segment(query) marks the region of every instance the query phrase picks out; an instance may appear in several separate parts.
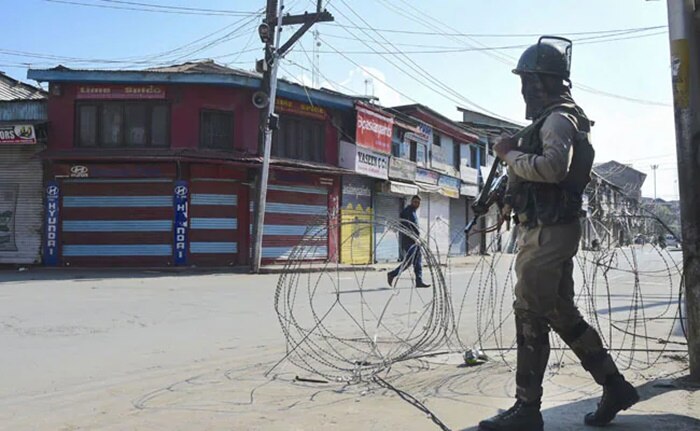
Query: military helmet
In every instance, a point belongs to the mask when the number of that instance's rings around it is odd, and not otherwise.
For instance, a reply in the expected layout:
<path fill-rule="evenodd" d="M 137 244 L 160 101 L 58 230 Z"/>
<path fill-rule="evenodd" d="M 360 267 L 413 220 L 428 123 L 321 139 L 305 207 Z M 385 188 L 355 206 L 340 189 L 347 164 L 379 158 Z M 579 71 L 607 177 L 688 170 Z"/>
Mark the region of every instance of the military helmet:
<path fill-rule="evenodd" d="M 513 73 L 517 74 L 528 73 L 535 73 L 553 75 L 568 80 L 570 76 L 572 42 L 568 39 L 555 36 L 541 36 L 537 44 L 531 46 L 525 50 L 521 56 Z"/>

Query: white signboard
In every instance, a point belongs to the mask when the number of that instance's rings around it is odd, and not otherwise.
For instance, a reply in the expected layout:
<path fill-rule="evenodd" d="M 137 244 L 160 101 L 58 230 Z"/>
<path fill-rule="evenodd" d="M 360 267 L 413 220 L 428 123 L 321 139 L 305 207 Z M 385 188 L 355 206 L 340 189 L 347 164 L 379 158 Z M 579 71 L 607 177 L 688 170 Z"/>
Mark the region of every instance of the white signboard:
<path fill-rule="evenodd" d="M 340 156 L 339 165 L 344 168 L 352 170 L 355 172 L 368 176 L 381 179 L 388 179 L 389 156 L 352 144 L 341 140 Z"/>

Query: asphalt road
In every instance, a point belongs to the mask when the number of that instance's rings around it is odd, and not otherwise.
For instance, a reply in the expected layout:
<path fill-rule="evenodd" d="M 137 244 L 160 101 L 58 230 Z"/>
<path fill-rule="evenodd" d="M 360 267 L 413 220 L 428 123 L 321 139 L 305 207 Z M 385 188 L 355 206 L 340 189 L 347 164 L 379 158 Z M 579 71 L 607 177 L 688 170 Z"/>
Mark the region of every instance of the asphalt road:
<path fill-rule="evenodd" d="M 0 272 L 0 429 L 17 430 L 150 429 L 303 430 L 331 429 L 424 430 L 435 427 L 424 415 L 391 393 L 366 382 L 358 384 L 302 382 L 295 377 L 324 379 L 288 361 L 279 362 L 296 344 L 287 346 L 275 308 L 275 295 L 280 276 L 210 273 L 198 274 L 133 271 L 60 271 Z M 385 377 L 418 397 L 454 429 L 472 429 L 479 419 L 509 405 L 513 387 L 512 323 L 510 313 L 512 277 L 508 275 L 513 256 L 500 255 L 458 266 L 441 267 L 436 289 L 414 289 L 408 270 L 393 289 L 386 285 L 386 272 L 364 270 L 286 275 L 277 307 L 289 317 L 293 312 L 295 327 L 282 320 L 302 344 L 291 355 L 320 354 L 322 359 L 309 362 L 324 373 L 353 374 L 343 369 L 364 360 L 370 363 L 403 355 L 428 331 L 446 334 L 424 345 L 424 350 L 456 351 L 475 344 L 485 348 L 492 360 L 480 368 L 459 368 L 459 353 L 396 364 Z M 680 260 L 680 253 L 655 254 L 651 249 L 621 249 L 615 257 L 577 267 L 579 307 L 612 346 L 619 364 L 643 391 L 646 400 L 626 414 L 617 429 L 634 429 L 654 423 L 657 429 L 699 429 L 700 399 L 695 390 L 676 381 L 687 366 L 682 344 L 658 343 L 657 338 L 682 343 L 683 337 L 676 320 L 678 275 L 670 259 Z M 555 345 L 546 391 L 545 416 L 550 430 L 581 429 L 579 416 L 592 406 L 599 391 L 560 343 Z M 636 283 L 633 268 L 640 269 Z"/>

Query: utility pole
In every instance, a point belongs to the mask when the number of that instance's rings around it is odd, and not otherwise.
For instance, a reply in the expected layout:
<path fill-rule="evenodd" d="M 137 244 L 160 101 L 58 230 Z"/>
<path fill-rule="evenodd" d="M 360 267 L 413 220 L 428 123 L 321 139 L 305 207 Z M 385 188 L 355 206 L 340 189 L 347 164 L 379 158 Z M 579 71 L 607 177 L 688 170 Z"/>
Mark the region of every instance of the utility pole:
<path fill-rule="evenodd" d="M 657 192 L 656 173 L 657 170 L 659 166 L 658 164 L 655 164 L 650 166 L 653 172 L 654 192 L 654 206 L 656 206 Z"/>
<path fill-rule="evenodd" d="M 485 150 L 482 156 L 482 150 L 478 143 L 476 146 L 477 152 L 477 181 L 479 196 L 483 190 L 484 186 L 484 182 L 481 167 L 483 157 L 488 162 L 488 144 L 484 145 Z M 487 255 L 487 250 L 486 217 L 488 213 L 480 217 L 479 220 L 478 228 L 480 232 L 479 255 Z"/>
<path fill-rule="evenodd" d="M 698 55 L 699 43 L 697 33 L 699 29 L 695 13 L 699 5 L 696 1 L 667 0 L 674 106 L 682 231 L 682 245 L 684 265 L 685 294 L 687 323 L 685 326 L 687 331 L 691 380 L 700 381 L 700 189 L 696 172 L 700 172 L 698 157 L 700 149 L 700 122 L 698 118 L 700 106 L 700 67 Z"/>
<path fill-rule="evenodd" d="M 318 29 L 315 29 L 312 33 L 314 37 L 313 53 L 312 78 L 312 84 L 313 88 L 320 88 L 320 56 L 319 49 L 321 45 L 320 38 L 320 33 Z"/>
<path fill-rule="evenodd" d="M 261 88 L 254 96 L 254 103 L 262 109 L 260 123 L 261 139 L 263 159 L 261 171 L 256 181 L 257 191 L 257 204 L 255 208 L 253 230 L 254 234 L 252 268 L 253 273 L 259 273 L 262 257 L 265 211 L 273 130 L 278 128 L 279 119 L 275 112 L 275 107 L 277 84 L 277 73 L 279 61 L 290 50 L 294 43 L 308 31 L 315 23 L 333 21 L 333 16 L 327 11 L 321 8 L 322 0 L 317 0 L 317 9 L 315 13 L 305 13 L 301 15 L 282 15 L 283 7 L 283 0 L 267 0 L 266 11 L 266 16 L 258 30 L 260 38 L 265 45 L 265 59 L 256 65 L 257 70 L 263 73 Z M 298 30 L 280 47 L 281 28 L 286 25 L 302 25 Z"/>

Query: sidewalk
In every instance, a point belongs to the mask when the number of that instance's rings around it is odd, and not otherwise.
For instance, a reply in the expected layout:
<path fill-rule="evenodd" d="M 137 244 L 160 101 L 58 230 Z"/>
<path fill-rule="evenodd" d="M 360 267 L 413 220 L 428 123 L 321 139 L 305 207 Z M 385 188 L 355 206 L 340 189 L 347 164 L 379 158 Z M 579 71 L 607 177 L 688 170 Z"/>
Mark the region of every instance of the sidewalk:
<path fill-rule="evenodd" d="M 302 273 L 308 273 L 328 271 L 346 272 L 383 271 L 388 271 L 395 268 L 399 262 L 391 262 L 389 263 L 381 263 L 366 265 L 355 265 L 335 263 L 301 263 L 294 267 L 295 272 Z M 469 256 L 461 256 L 440 259 L 444 262 L 440 265 L 444 268 L 448 265 L 454 267 L 459 267 L 474 266 L 483 257 L 479 255 L 473 255 Z M 261 268 L 261 274 L 279 274 L 287 270 L 287 265 L 280 264 L 278 265 L 267 265 Z"/>
<path fill-rule="evenodd" d="M 219 267 L 198 267 L 194 266 L 174 267 L 141 267 L 137 268 L 93 267 L 49 267 L 38 265 L 11 265 L 0 265 L 0 281 L 9 281 L 17 279 L 29 279 L 37 277 L 57 278 L 68 279 L 76 275 L 85 276 L 92 276 L 98 274 L 102 276 L 123 277 L 130 277 L 143 276 L 154 277 L 173 274 L 186 275 L 231 274 L 251 274 L 249 266 Z M 380 263 L 368 265 L 356 265 L 321 262 L 301 262 L 293 266 L 294 273 L 311 273 L 329 271 L 345 272 L 388 271 L 396 267 L 399 262 Z M 441 258 L 443 269 L 448 265 L 452 267 L 463 267 L 475 265 L 483 257 L 478 255 Z M 261 267 L 260 274 L 281 274 L 288 270 L 288 264 L 274 264 Z"/>

